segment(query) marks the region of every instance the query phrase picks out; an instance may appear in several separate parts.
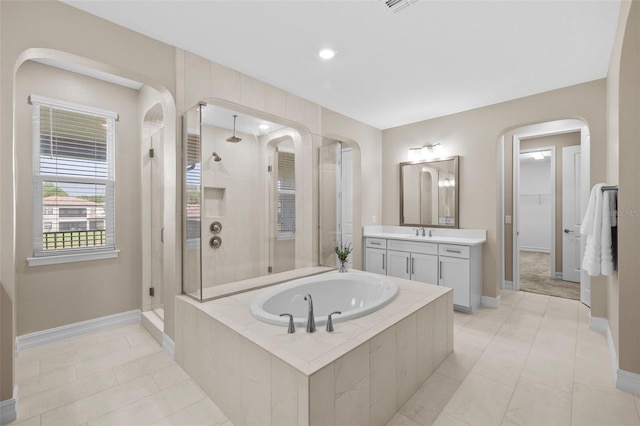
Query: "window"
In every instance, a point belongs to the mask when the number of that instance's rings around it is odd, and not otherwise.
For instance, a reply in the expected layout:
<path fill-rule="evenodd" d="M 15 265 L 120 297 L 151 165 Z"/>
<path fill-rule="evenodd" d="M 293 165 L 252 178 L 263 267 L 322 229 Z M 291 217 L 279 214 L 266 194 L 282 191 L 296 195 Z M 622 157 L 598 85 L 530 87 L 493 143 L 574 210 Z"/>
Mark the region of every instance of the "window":
<path fill-rule="evenodd" d="M 115 251 L 115 193 L 114 159 L 115 155 L 115 121 L 118 115 L 111 112 L 31 95 L 33 114 L 34 231 L 34 257 Z"/>
<path fill-rule="evenodd" d="M 277 210 L 278 222 L 277 237 L 280 239 L 292 238 L 295 234 L 295 153 L 283 151 L 279 149 L 277 152 Z"/>
<path fill-rule="evenodd" d="M 59 210 L 59 217 L 86 217 L 87 215 L 87 209 L 85 208 L 66 208 L 60 207 Z"/>

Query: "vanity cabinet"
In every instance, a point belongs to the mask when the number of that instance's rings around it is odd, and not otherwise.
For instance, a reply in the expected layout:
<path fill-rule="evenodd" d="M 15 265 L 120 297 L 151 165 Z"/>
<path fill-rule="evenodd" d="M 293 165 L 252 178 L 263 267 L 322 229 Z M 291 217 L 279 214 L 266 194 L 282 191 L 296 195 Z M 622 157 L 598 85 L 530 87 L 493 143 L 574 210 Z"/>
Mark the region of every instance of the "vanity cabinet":
<path fill-rule="evenodd" d="M 386 239 L 369 238 L 365 238 L 365 271 L 386 275 L 387 263 Z"/>
<path fill-rule="evenodd" d="M 388 264 L 387 275 L 437 285 L 438 281 L 438 245 L 429 243 L 401 241 L 397 240 L 387 240 L 387 247 Z"/>
<path fill-rule="evenodd" d="M 482 258 L 481 245 L 465 245 L 391 239 L 371 238 L 366 237 L 365 242 L 365 271 L 452 288 L 454 309 L 466 312 L 474 312 L 480 305 L 481 296 Z"/>

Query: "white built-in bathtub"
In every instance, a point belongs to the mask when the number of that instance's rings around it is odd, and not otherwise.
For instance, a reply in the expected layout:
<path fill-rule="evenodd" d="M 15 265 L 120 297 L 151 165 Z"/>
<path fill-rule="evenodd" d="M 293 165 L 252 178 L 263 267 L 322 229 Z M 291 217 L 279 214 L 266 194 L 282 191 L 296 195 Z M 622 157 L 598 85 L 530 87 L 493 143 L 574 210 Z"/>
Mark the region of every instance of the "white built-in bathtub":
<path fill-rule="evenodd" d="M 378 310 L 392 301 L 398 295 L 398 287 L 396 283 L 385 276 L 364 272 L 351 271 L 347 273 L 325 274 L 298 279 L 269 288 L 256 295 L 249 306 L 250 312 L 255 318 L 271 324 L 287 326 L 289 319 L 279 315 L 284 313 L 293 314 L 295 325 L 302 326 L 306 325 L 308 314 L 308 302 L 303 299 L 306 294 L 310 294 L 313 300 L 315 324 L 322 324 L 326 322 L 328 314 L 339 310 L 342 314 L 333 316 L 334 322 L 344 321 L 362 316 Z"/>

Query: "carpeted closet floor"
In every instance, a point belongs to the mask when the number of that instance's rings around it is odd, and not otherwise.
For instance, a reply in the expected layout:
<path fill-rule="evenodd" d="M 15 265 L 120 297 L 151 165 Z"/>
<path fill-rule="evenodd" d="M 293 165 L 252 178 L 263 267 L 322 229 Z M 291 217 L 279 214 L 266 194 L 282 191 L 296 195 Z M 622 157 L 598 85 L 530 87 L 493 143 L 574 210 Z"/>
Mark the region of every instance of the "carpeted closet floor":
<path fill-rule="evenodd" d="M 554 279 L 550 278 L 550 254 L 544 253 L 524 251 L 520 251 L 520 290 L 524 291 L 576 300 L 580 300 L 580 285 L 577 283 Z"/>

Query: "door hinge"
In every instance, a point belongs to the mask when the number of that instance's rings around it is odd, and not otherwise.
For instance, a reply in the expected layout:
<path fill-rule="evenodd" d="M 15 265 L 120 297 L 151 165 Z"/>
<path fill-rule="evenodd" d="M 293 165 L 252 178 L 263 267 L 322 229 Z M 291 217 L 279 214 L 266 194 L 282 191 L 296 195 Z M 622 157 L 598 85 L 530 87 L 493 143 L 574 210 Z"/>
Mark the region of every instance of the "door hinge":
<path fill-rule="evenodd" d="M 268 266 L 268 273 L 272 273 L 273 272 L 273 268 L 272 266 Z"/>
<path fill-rule="evenodd" d="M 154 157 L 155 153 L 154 148 L 150 148 L 149 151 L 149 157 L 152 158 Z"/>
<path fill-rule="evenodd" d="M 155 287 L 150 287 L 149 290 L 149 296 L 153 297 L 155 293 L 154 288 Z"/>
<path fill-rule="evenodd" d="M 271 171 L 273 170 L 271 165 L 270 164 L 267 168 L 268 173 L 269 172 L 273 172 Z"/>

